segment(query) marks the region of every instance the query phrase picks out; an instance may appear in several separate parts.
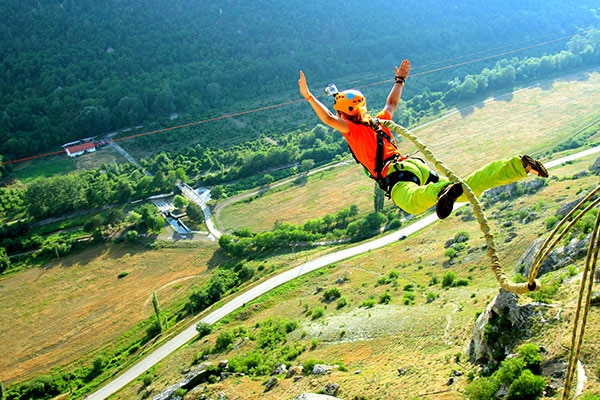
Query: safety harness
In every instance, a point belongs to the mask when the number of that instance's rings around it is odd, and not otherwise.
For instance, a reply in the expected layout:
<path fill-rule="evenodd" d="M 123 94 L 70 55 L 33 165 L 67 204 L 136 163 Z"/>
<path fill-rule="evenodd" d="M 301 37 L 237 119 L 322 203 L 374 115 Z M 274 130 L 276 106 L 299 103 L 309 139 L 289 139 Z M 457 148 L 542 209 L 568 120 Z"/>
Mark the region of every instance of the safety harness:
<path fill-rule="evenodd" d="M 376 158 L 375 175 L 371 174 L 368 168 L 360 162 L 350 147 L 349 149 L 356 162 L 362 165 L 368 173 L 369 176 L 377 182 L 381 189 L 385 192 L 389 199 L 391 195 L 391 190 L 395 184 L 401 181 L 413 182 L 421 186 L 421 180 L 413 173 L 407 170 L 401 169 L 388 172 L 384 178 L 382 173 L 386 166 L 401 162 L 411 157 L 407 156 L 402 156 L 397 153 L 384 159 L 385 140 L 397 150 L 397 145 L 394 137 L 387 133 L 383 128 L 378 119 L 375 118 L 366 123 L 376 134 L 377 147 L 376 152 Z M 437 181 L 437 175 L 434 171 L 430 171 L 430 176 L 427 183 Z"/>

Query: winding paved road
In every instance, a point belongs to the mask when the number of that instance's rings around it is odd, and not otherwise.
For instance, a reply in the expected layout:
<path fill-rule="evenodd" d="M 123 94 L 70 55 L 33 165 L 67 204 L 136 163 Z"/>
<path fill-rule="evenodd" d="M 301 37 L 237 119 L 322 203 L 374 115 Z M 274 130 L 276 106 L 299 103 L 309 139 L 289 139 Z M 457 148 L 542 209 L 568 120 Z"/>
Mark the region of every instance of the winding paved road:
<path fill-rule="evenodd" d="M 436 214 L 431 214 L 411 225 L 377 239 L 313 259 L 271 278 L 252 288 L 242 293 L 200 320 L 209 324 L 213 324 L 250 301 L 287 282 L 302 275 L 326 266 L 363 253 L 377 249 L 397 241 L 403 236 L 412 234 L 424 228 L 438 220 Z M 161 346 L 103 387 L 88 396 L 85 400 L 102 400 L 117 392 L 173 352 L 197 336 L 196 326 L 197 322 L 193 324 L 176 336 Z M 600 152 L 600 146 L 569 156 L 544 163 L 547 168 L 552 168 L 563 163 Z M 455 209 L 463 206 L 467 203 L 459 203 L 455 205 Z"/>

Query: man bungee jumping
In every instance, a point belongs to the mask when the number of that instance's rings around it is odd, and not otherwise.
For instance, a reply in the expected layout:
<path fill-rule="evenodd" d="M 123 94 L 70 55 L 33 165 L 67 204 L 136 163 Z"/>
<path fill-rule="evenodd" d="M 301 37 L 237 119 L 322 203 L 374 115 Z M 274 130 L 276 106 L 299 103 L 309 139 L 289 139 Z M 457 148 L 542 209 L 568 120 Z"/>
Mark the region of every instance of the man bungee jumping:
<path fill-rule="evenodd" d="M 421 214 L 436 204 L 437 218 L 444 219 L 450 215 L 457 200 L 466 201 L 461 183 L 450 183 L 447 178 L 438 176 L 436 172 L 431 170 L 422 160 L 404 156 L 397 147 L 396 142 L 390 130 L 380 124 L 378 120 L 391 120 L 398 106 L 404 85 L 411 68 L 409 60 L 403 60 L 400 66 L 395 66 L 395 81 L 383 109 L 374 118 L 368 114 L 365 96 L 359 90 L 345 90 L 339 93 L 332 83 L 325 89 L 326 93 L 334 97 L 334 113 L 310 93 L 304 73 L 300 71 L 298 83 L 301 95 L 307 100 L 320 120 L 328 126 L 340 132 L 345 138 L 352 153 L 357 160 L 399 208 L 410 214 Z M 464 180 L 478 197 L 487 189 L 512 183 L 526 177 L 529 173 L 542 177 L 548 177 L 548 172 L 542 163 L 526 155 L 495 161 L 479 169 L 468 176 Z"/>

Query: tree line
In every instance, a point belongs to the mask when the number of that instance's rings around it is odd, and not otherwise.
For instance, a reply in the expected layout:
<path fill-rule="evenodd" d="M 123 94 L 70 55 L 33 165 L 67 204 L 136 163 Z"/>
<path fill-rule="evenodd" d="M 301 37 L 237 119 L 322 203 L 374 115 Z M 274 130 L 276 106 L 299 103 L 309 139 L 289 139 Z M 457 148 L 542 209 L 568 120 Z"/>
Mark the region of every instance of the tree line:
<path fill-rule="evenodd" d="M 131 164 L 110 164 L 94 170 L 81 170 L 65 175 L 35 180 L 26 186 L 14 185 L 0 188 L 0 221 L 11 225 L 8 229 L 16 233 L 22 228 L 20 224 L 13 225 L 14 221 L 31 222 L 62 215 L 66 213 L 99 208 L 112 204 L 120 204 L 144 198 L 154 194 L 171 192 L 179 181 L 194 185 L 212 187 L 214 198 L 232 195 L 242 190 L 270 183 L 274 180 L 292 175 L 349 155 L 348 149 L 341 135 L 335 134 L 327 127 L 317 124 L 313 129 L 286 133 L 269 138 L 261 136 L 257 139 L 234 145 L 228 150 L 218 147 L 213 148 L 196 145 L 179 152 L 163 152 L 141 160 L 142 169 Z M 565 51 L 537 58 L 501 60 L 491 69 L 485 68 L 477 74 L 472 74 L 450 81 L 445 92 L 426 91 L 402 103 L 396 118 L 404 125 L 414 124 L 423 118 L 436 115 L 453 104 L 467 103 L 503 89 L 505 90 L 544 76 L 553 76 L 600 62 L 600 30 L 593 30 L 570 40 Z M 147 176 L 144 169 L 153 173 Z"/>
<path fill-rule="evenodd" d="M 121 4 L 82 0 L 78 2 L 3 2 L 5 13 L 0 38 L 3 60 L 0 73 L 0 155 L 10 160 L 54 149 L 66 142 L 142 125 L 169 126 L 171 113 L 179 113 L 186 121 L 223 115 L 231 110 L 243 110 L 264 105 L 266 101 L 285 101 L 298 97 L 295 82 L 299 68 L 310 69 L 315 83 L 336 79 L 353 82 L 361 71 L 378 74 L 388 73 L 405 56 L 420 65 L 428 65 L 463 54 L 476 54 L 501 45 L 514 49 L 514 37 L 546 37 L 557 32 L 575 33 L 581 27 L 593 27 L 598 21 L 590 9 L 595 8 L 594 0 L 582 0 L 577 8 L 558 0 L 525 2 L 511 1 L 511 6 L 486 1 L 474 9 L 467 1 L 447 2 L 439 0 L 425 4 L 416 0 L 395 4 L 380 0 L 368 3 L 352 0 L 343 8 L 313 0 L 289 7 L 281 0 L 253 3 L 234 2 L 190 4 L 183 0 L 149 6 L 145 0 L 134 0 Z M 430 74 L 415 80 L 417 92 L 438 92 L 454 76 L 466 76 L 482 64 L 456 66 L 450 73 Z M 285 132 L 296 129 L 306 114 L 277 119 Z M 253 128 L 262 133 L 271 127 L 259 117 L 248 116 Z M 535 57 L 559 47 L 555 43 L 539 50 L 534 47 L 521 53 Z M 339 33 L 338 23 L 353 27 L 352 40 Z M 373 48 L 373 43 L 403 43 L 388 49 Z M 359 67 L 351 60 L 360 60 Z"/>

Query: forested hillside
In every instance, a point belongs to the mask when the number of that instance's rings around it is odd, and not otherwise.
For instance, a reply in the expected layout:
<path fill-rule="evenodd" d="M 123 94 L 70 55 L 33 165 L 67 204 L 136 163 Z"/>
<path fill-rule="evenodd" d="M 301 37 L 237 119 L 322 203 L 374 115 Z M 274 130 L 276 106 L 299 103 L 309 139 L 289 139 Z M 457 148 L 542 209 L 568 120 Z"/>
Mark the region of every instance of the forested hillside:
<path fill-rule="evenodd" d="M 559 52 L 572 35 L 600 25 L 595 0 L 568 2 L 556 0 L 503 1 L 431 0 L 322 2 L 318 0 L 295 2 L 276 0 L 265 1 L 113 0 L 102 1 L 80 0 L 10 1 L 2 0 L 0 6 L 3 23 L 0 27 L 0 157 L 9 160 L 57 149 L 65 142 L 143 124 L 164 127 L 174 123 L 168 117 L 173 113 L 179 113 L 178 124 L 291 100 L 298 98 L 296 83 L 298 71 L 303 68 L 315 89 L 334 80 L 341 88 L 370 80 L 391 79 L 392 67 L 404 58 L 412 60 L 414 77 L 406 89 L 405 100 L 425 90 L 444 91 L 451 80 L 493 65 L 493 58 L 475 64 L 471 61 L 493 55 L 512 57 L 538 56 Z M 301 125 L 306 113 L 278 119 L 277 132 L 289 132 Z M 215 136 L 216 127 L 203 125 L 194 134 Z M 262 132 L 253 132 L 241 138 L 256 137 Z M 461 67 L 444 68 L 470 61 Z"/>

